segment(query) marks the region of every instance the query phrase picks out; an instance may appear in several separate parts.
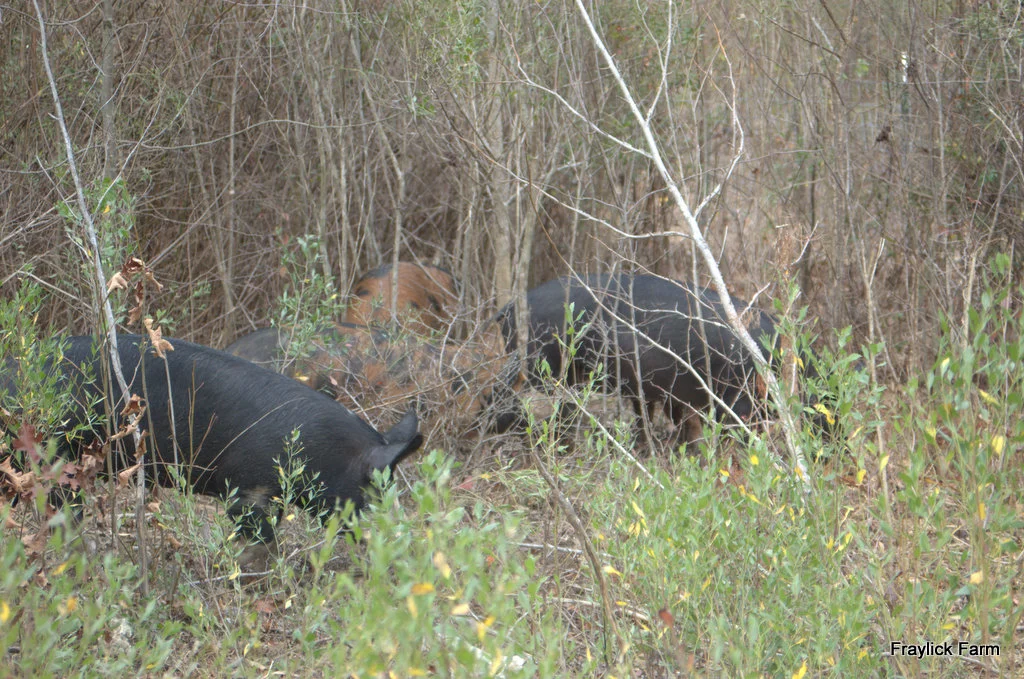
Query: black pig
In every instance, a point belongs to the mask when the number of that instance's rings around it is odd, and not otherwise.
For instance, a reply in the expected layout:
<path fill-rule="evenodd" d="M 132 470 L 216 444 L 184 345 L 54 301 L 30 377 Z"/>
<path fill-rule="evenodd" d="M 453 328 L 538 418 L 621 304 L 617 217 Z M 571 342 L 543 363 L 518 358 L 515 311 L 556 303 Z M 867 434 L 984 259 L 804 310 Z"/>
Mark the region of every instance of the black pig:
<path fill-rule="evenodd" d="M 604 388 L 617 389 L 630 400 L 637 415 L 652 415 L 659 404 L 676 425 L 684 425 L 679 433 L 688 443 L 699 435 L 699 412 L 707 411 L 711 404 L 710 391 L 744 421 L 760 411 L 765 397 L 764 383 L 757 375 L 753 359 L 728 324 L 717 293 L 653 275 L 608 274 L 557 278 L 528 291 L 530 379 L 540 384 L 539 359 L 546 360 L 555 376 L 563 375 L 568 386 L 585 382 L 598 365 L 603 368 Z M 566 313 L 566 304 L 573 304 L 577 347 L 572 362 L 563 366 Z M 498 314 L 509 352 L 517 347 L 514 310 L 510 303 Z M 750 326 L 756 340 L 775 333 L 771 316 L 753 308 L 756 317 Z M 738 314 L 749 305 L 733 297 Z M 719 417 L 726 413 L 718 406 Z"/>
<path fill-rule="evenodd" d="M 304 463 L 307 475 L 316 476 L 319 492 L 307 494 L 296 500 L 321 517 L 351 501 L 357 511 L 364 505 L 364 488 L 369 485 L 374 470 L 393 469 L 397 463 L 418 449 L 422 441 L 415 413 L 411 409 L 396 426 L 382 434 L 340 404 L 288 378 L 221 351 L 179 340 L 170 340 L 173 351 L 166 351 L 166 363 L 149 347 L 142 349 L 143 338 L 133 335 L 119 335 L 118 350 L 130 391 L 142 397 L 148 408 L 141 426 L 150 431 L 146 458 L 149 475 L 162 485 L 172 485 L 171 466 L 176 467 L 196 493 L 222 495 L 231 488 L 237 489 L 237 501 L 228 509 L 245 538 L 273 546 L 273 530 L 266 514 L 271 498 L 282 494 L 276 460 L 286 465 L 285 441 L 293 430 L 299 430 L 299 447 L 291 461 Z M 62 386 L 70 391 L 79 407 L 64 421 L 70 426 L 87 420 L 86 406 L 100 422 L 104 422 L 100 368 L 109 368 L 109 352 L 104 346 L 101 352 L 90 336 L 71 337 L 62 356 L 51 361 L 50 370 L 58 369 Z M 75 443 L 68 444 L 61 435 L 61 454 L 75 456 Z M 0 375 L 0 384 L 10 391 L 10 382 Z"/>

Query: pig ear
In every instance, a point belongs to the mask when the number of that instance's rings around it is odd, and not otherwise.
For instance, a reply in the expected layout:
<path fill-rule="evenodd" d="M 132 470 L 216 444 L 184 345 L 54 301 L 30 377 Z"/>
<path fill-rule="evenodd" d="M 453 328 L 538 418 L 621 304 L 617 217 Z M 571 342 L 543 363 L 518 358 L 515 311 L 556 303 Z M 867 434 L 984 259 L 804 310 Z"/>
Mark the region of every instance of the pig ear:
<path fill-rule="evenodd" d="M 410 455 L 418 449 L 424 439 L 418 432 L 409 441 L 402 443 L 387 444 L 371 449 L 367 456 L 367 464 L 370 471 L 375 469 L 382 471 L 387 468 L 393 469 L 399 462 Z"/>
<path fill-rule="evenodd" d="M 367 456 L 367 462 L 369 469 L 382 470 L 386 468 L 393 468 L 397 463 L 417 450 L 423 442 L 423 437 L 418 431 L 418 421 L 414 409 L 411 409 L 395 427 L 383 434 L 386 444 L 370 450 Z"/>
<path fill-rule="evenodd" d="M 395 426 L 382 434 L 385 440 L 390 444 L 395 444 L 408 441 L 418 434 L 418 419 L 414 408 L 411 408 Z"/>

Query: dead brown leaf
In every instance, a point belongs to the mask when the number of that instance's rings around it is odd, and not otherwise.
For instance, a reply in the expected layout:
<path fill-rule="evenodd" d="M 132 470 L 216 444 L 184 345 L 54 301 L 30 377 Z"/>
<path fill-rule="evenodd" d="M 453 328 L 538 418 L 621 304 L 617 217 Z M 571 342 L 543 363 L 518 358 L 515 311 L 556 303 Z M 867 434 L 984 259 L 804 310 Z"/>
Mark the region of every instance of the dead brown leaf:
<path fill-rule="evenodd" d="M 42 478 L 50 484 L 61 485 L 67 486 L 73 490 L 78 490 L 82 487 L 79 478 L 79 465 L 73 462 L 67 462 L 61 466 L 59 470 L 53 466 L 46 468 L 42 474 Z"/>
<path fill-rule="evenodd" d="M 126 406 L 122 409 L 121 414 L 122 417 L 126 417 L 133 414 L 141 414 L 145 408 L 143 400 L 138 395 L 133 394 L 130 398 Z"/>
<path fill-rule="evenodd" d="M 34 473 L 30 472 L 20 472 L 14 469 L 11 463 L 11 459 L 9 456 L 0 461 L 0 473 L 7 479 L 0 479 L 0 485 L 6 486 L 11 490 L 13 495 L 22 495 L 34 487 L 36 482 Z"/>
<path fill-rule="evenodd" d="M 30 423 L 23 423 L 19 429 L 18 436 L 13 443 L 15 450 L 25 452 L 29 455 L 29 460 L 35 463 L 39 463 L 42 460 L 40 444 L 44 438 Z"/>
<path fill-rule="evenodd" d="M 121 272 L 116 272 L 109 280 L 107 284 L 107 290 L 108 294 L 115 290 L 127 289 L 128 285 L 127 279 L 123 276 Z"/>
<path fill-rule="evenodd" d="M 145 270 L 146 269 L 144 261 L 137 257 L 132 256 L 128 258 L 122 266 L 121 273 L 125 278 L 129 278 Z"/>
<path fill-rule="evenodd" d="M 74 481 L 78 488 L 91 488 L 95 485 L 95 481 L 100 472 L 104 469 L 105 463 L 105 458 L 101 457 L 87 456 L 83 456 L 76 465 Z"/>
<path fill-rule="evenodd" d="M 674 623 L 674 618 L 668 610 L 663 608 L 658 611 L 658 616 L 661 620 L 664 625 L 669 628 L 673 627 Z"/>
<path fill-rule="evenodd" d="M 144 325 L 149 335 L 150 342 L 153 346 L 154 350 L 158 357 L 165 358 L 164 351 L 173 351 L 174 347 L 167 341 L 162 338 L 162 332 L 159 326 L 154 326 L 154 322 L 152 318 L 145 318 Z"/>
<path fill-rule="evenodd" d="M 135 454 L 136 460 L 142 460 L 147 452 L 147 430 L 143 429 L 140 432 L 140 437 L 136 447 Z"/>
<path fill-rule="evenodd" d="M 140 468 L 141 464 L 135 464 L 121 471 L 117 475 L 117 485 L 119 489 L 122 488 L 127 487 L 136 471 Z"/>
<path fill-rule="evenodd" d="M 83 458 L 88 457 L 92 457 L 102 461 L 105 460 L 105 454 L 102 443 L 98 438 L 81 447 L 81 455 Z"/>
<path fill-rule="evenodd" d="M 22 540 L 26 550 L 26 555 L 30 558 L 35 558 L 41 556 L 45 551 L 47 541 L 49 533 L 49 529 L 44 523 L 43 527 L 33 535 L 23 537 Z M 44 586 L 49 583 L 41 571 L 36 575 L 42 577 L 43 581 L 36 583 Z"/>
<path fill-rule="evenodd" d="M 147 268 L 144 273 L 145 278 L 155 286 L 158 292 L 162 291 L 164 286 L 156 279 L 151 269 Z"/>

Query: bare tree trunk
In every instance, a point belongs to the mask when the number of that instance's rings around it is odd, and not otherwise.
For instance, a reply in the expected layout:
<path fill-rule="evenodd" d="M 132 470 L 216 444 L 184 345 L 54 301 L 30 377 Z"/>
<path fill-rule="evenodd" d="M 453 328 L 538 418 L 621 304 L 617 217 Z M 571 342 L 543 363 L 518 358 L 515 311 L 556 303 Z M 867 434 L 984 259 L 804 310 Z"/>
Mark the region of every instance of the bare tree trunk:
<path fill-rule="evenodd" d="M 113 180 L 117 173 L 116 169 L 118 162 L 116 156 L 113 90 L 114 35 L 113 0 L 103 0 L 103 37 L 101 85 L 103 137 L 104 141 L 104 154 L 103 177 L 108 180 Z"/>
<path fill-rule="evenodd" d="M 507 174 L 495 168 L 493 163 L 505 164 L 507 155 L 504 140 L 503 120 L 501 113 L 503 99 L 499 94 L 500 66 L 498 28 L 501 5 L 500 0 L 491 0 L 488 16 L 488 39 L 489 51 L 487 67 L 487 82 L 485 86 L 485 99 L 490 103 L 483 109 L 484 119 L 484 138 L 492 165 L 484 168 L 483 175 L 489 178 L 486 185 L 494 219 L 488 220 L 488 229 L 494 254 L 494 289 L 499 308 L 511 300 L 513 295 L 513 261 L 512 226 L 510 212 L 512 199 L 511 182 Z"/>
<path fill-rule="evenodd" d="M 340 230 L 339 279 L 340 285 L 348 285 L 350 281 L 349 263 L 350 243 L 350 237 L 352 226 L 349 210 L 348 197 L 348 167 L 346 160 L 345 136 L 340 126 L 337 134 L 338 142 L 338 169 L 341 219 Z"/>
<path fill-rule="evenodd" d="M 235 249 L 236 213 L 235 209 L 237 169 L 236 164 L 239 73 L 241 65 L 243 39 L 239 36 L 232 78 L 229 131 L 228 190 L 226 196 L 226 216 L 224 238 L 226 252 L 222 260 L 222 286 L 225 296 L 225 332 L 228 337 L 234 337 L 235 333 L 234 326 L 235 306 L 233 290 Z"/>
<path fill-rule="evenodd" d="M 689 227 L 690 234 L 708 269 L 715 289 L 718 293 L 726 318 L 742 344 L 761 368 L 770 393 L 779 413 L 787 449 L 791 458 L 794 470 L 806 489 L 810 489 L 807 467 L 802 453 L 796 443 L 796 427 L 789 410 L 785 406 L 785 399 L 778 381 L 768 367 L 760 346 L 752 337 L 739 318 L 714 255 L 703 235 L 694 215 L 664 161 L 650 124 L 638 107 L 615 62 L 597 31 L 582 0 L 576 0 L 576 6 L 588 29 L 595 45 L 618 84 L 620 90 L 643 134 L 646 147 L 645 152 L 655 165 L 666 184 L 670 194 Z M 740 135 L 730 174 L 743 152 L 743 138 L 733 103 L 732 107 L 733 123 Z M 707 194 L 697 209 L 698 213 L 717 193 L 717 188 Z"/>
<path fill-rule="evenodd" d="M 406 194 L 406 173 L 402 164 L 405 160 L 405 154 L 400 158 L 395 152 L 382 122 L 383 113 L 378 107 L 365 72 L 359 47 L 356 38 L 356 30 L 351 30 L 350 35 L 350 47 L 363 87 L 363 92 L 374 115 L 373 125 L 378 136 L 385 155 L 389 160 L 396 184 L 392 191 L 392 222 L 393 228 L 391 261 L 392 267 L 391 296 L 387 303 L 393 318 L 397 316 L 398 306 L 398 265 L 400 258 L 404 219 L 403 213 Z"/>
<path fill-rule="evenodd" d="M 100 257 L 100 249 L 97 234 L 85 195 L 84 187 L 79 175 L 71 138 L 66 125 L 60 98 L 50 64 L 47 46 L 45 22 L 37 0 L 33 1 L 39 25 L 42 58 L 54 103 L 57 123 L 64 141 L 69 170 L 74 184 L 77 202 L 81 212 L 85 236 L 90 248 L 94 276 L 90 277 L 95 298 L 100 308 L 99 314 L 101 323 L 105 327 L 111 366 L 121 394 L 121 400 L 126 407 L 131 395 L 125 378 L 118 348 L 116 321 L 106 291 L 106 277 Z M 139 463 L 136 511 L 136 529 L 140 556 L 141 588 L 143 594 L 148 594 L 148 559 L 145 538 L 144 504 L 145 490 L 145 454 L 139 454 L 137 458 Z M 141 433 L 136 429 L 132 434 L 136 450 L 141 451 Z M 117 410 L 116 404 L 108 404 L 111 410 Z"/>
<path fill-rule="evenodd" d="M 235 338 L 235 304 L 233 291 L 236 217 L 235 218 L 237 123 L 239 75 L 241 65 L 244 37 L 240 32 L 237 38 L 231 85 L 229 112 L 228 152 L 226 188 L 221 199 L 223 202 L 219 220 L 221 228 L 212 240 L 217 255 L 216 260 L 221 289 L 224 296 L 224 316 L 223 343 Z"/>
<path fill-rule="evenodd" d="M 332 276 L 332 271 L 326 234 L 326 226 L 329 200 L 332 193 L 332 187 L 337 186 L 339 179 L 330 160 L 333 136 L 329 129 L 326 109 L 329 104 L 329 95 L 325 95 L 323 89 L 323 80 L 330 80 L 314 63 L 318 58 L 311 54 L 313 47 L 310 40 L 306 40 L 301 47 L 304 65 L 311 91 L 311 105 L 317 125 L 315 130 L 317 142 L 316 146 L 319 159 L 319 170 L 316 174 L 318 205 L 315 222 L 318 246 L 317 250 L 321 268 L 325 276 Z"/>
<path fill-rule="evenodd" d="M 516 245 L 514 254 L 515 270 L 512 292 L 516 301 L 515 308 L 516 312 L 517 342 L 524 356 L 528 346 L 529 328 L 528 324 L 529 312 L 526 295 L 529 285 L 529 274 L 537 214 L 533 201 L 515 200 L 517 220 L 519 227 L 519 241 Z M 520 175 L 525 168 L 530 182 L 524 189 L 532 199 L 533 191 L 532 180 L 534 179 L 532 162 L 528 159 L 520 164 Z M 517 155 L 520 161 L 524 160 L 525 150 L 520 143 Z M 523 207 L 529 210 L 523 215 Z"/>

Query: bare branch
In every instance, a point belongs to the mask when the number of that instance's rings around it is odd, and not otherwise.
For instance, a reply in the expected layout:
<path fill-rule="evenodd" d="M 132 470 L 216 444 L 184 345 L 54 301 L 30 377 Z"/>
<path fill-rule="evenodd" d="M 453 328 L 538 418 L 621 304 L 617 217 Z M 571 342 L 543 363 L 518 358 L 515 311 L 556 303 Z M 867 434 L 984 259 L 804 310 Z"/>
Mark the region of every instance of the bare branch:
<path fill-rule="evenodd" d="M 795 425 L 785 405 L 785 400 L 780 386 L 769 368 L 760 348 L 740 321 L 731 299 L 715 257 L 704 237 L 694 215 L 683 197 L 677 184 L 665 164 L 651 127 L 638 107 L 613 58 L 597 31 L 582 0 L 576 0 L 576 6 L 591 35 L 592 39 L 619 87 L 623 97 L 640 127 L 648 147 L 648 156 L 654 163 L 676 205 L 689 227 L 692 239 L 704 260 L 729 322 L 744 346 L 750 351 L 757 364 L 763 368 L 766 382 L 778 409 L 783 426 L 787 447 L 798 475 L 809 490 L 806 464 L 800 451 L 795 442 Z M 735 129 L 742 129 L 734 102 L 730 108 Z M 739 146 L 734 154 L 734 165 L 743 154 L 743 137 L 741 133 Z M 731 62 L 727 61 L 730 71 L 730 81 L 732 81 Z"/>
<path fill-rule="evenodd" d="M 615 136 L 608 133 L 603 130 L 575 108 L 557 92 L 538 83 L 529 76 L 517 57 L 517 67 L 522 75 L 526 83 L 548 94 L 556 99 L 572 114 L 578 118 L 595 132 L 610 141 L 618 145 L 631 152 L 650 158 L 650 155 L 645 151 Z"/>
<path fill-rule="evenodd" d="M 74 183 L 77 202 L 82 215 L 83 225 L 90 245 L 95 276 L 91 280 L 96 301 L 100 304 L 106 331 L 112 369 L 121 392 L 121 402 L 127 407 L 131 396 L 122 368 L 118 347 L 116 323 L 106 290 L 106 277 L 100 257 L 100 251 L 94 223 L 84 194 L 84 190 L 78 171 L 73 147 L 65 121 L 60 98 L 49 60 L 45 22 L 37 0 L 33 0 L 40 31 L 40 51 L 54 103 L 56 120 L 64 142 L 70 172 Z M 144 521 L 138 520 L 137 525 L 140 539 L 142 583 L 143 591 L 148 592 L 148 569 L 146 565 L 145 545 L 141 539 Z M 142 511 L 144 488 L 144 461 L 140 456 L 139 461 L 140 493 L 138 511 Z M 142 449 L 140 445 L 141 435 L 137 429 L 131 433 L 137 451 Z M 115 403 L 114 412 L 119 409 Z"/>

